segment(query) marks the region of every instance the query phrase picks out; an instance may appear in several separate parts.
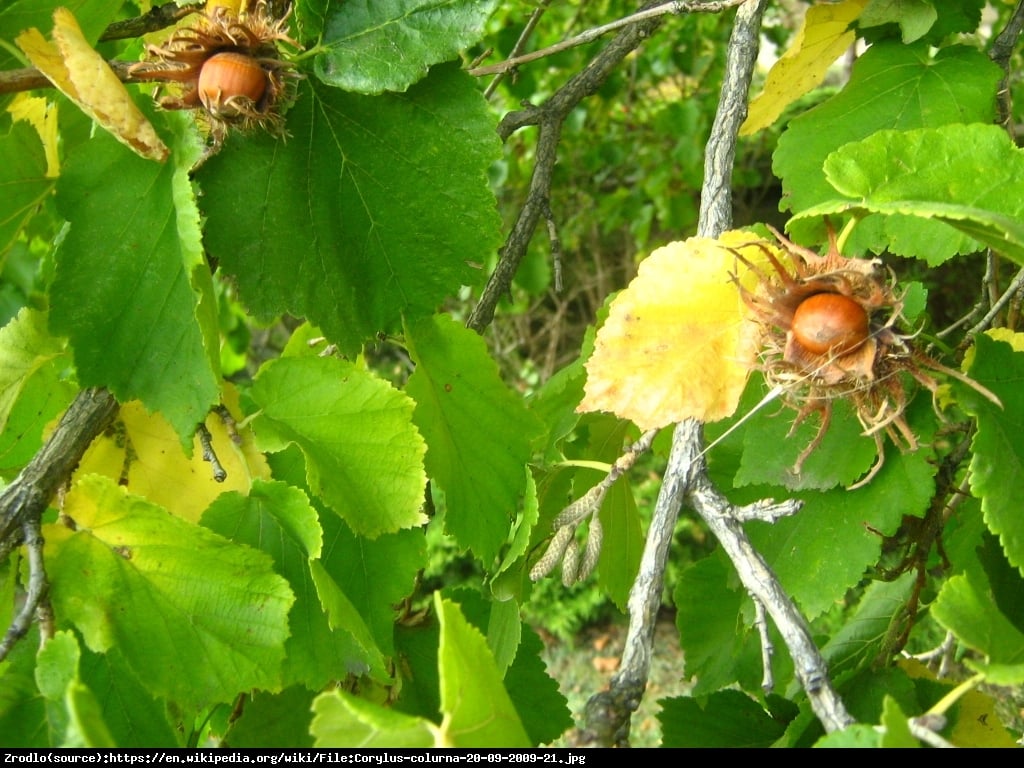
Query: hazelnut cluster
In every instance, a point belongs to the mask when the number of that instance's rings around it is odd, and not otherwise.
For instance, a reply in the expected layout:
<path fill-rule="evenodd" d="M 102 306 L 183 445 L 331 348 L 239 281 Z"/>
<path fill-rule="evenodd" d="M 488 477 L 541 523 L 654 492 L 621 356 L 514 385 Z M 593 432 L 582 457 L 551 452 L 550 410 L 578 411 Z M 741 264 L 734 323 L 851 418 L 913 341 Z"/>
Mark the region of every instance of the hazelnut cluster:
<path fill-rule="evenodd" d="M 181 84 L 180 92 L 162 97 L 159 104 L 165 109 L 198 109 L 205 116 L 215 142 L 222 140 L 230 126 L 244 129 L 259 126 L 276 135 L 285 135 L 281 110 L 291 98 L 291 85 L 297 75 L 292 65 L 281 58 L 277 43 L 285 43 L 299 49 L 299 44 L 287 35 L 287 18 L 273 18 L 263 0 L 259 0 L 253 8 L 240 14 L 222 6 L 215 7 L 203 13 L 189 26 L 176 30 L 163 46 L 148 46 L 148 59 L 133 66 L 129 73 L 135 80 L 154 80 Z"/>
<path fill-rule="evenodd" d="M 782 264 L 765 244 L 761 246 L 772 271 L 756 266 L 736 251 L 736 256 L 758 276 L 758 286 L 753 290 L 738 287 L 759 328 L 761 339 L 760 366 L 769 385 L 782 389 L 786 403 L 797 411 L 794 428 L 812 413 L 819 413 L 821 422 L 817 435 L 799 456 L 792 470 L 796 474 L 827 432 L 834 401 L 842 397 L 851 403 L 866 434 L 874 438 L 879 456 L 874 466 L 854 487 L 866 484 L 877 474 L 884 461 L 883 436 L 887 434 L 900 449 L 915 450 L 919 442 L 904 417 L 908 399 L 905 374 L 935 394 L 939 384 L 931 373 L 940 372 L 967 381 L 981 392 L 983 388 L 914 348 L 913 334 L 901 332 L 903 300 L 895 291 L 895 281 L 878 260 L 843 257 L 838 251 L 834 234 L 830 231 L 830 249 L 824 256 L 797 245 L 771 229 L 791 260 L 791 270 Z"/>

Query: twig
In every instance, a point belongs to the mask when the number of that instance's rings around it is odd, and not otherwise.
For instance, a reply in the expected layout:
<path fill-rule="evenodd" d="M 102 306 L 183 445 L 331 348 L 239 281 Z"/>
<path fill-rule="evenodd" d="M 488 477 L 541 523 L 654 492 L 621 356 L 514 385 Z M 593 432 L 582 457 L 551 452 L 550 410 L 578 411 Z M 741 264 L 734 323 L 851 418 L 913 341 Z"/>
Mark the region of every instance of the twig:
<path fill-rule="evenodd" d="M 755 610 L 755 625 L 760 636 L 761 644 L 763 674 L 762 679 L 762 689 L 767 695 L 774 690 L 774 681 L 772 665 L 772 659 L 774 651 L 774 647 L 769 634 L 766 611 L 763 603 L 752 594 Z"/>
<path fill-rule="evenodd" d="M 659 17 L 631 24 L 622 29 L 588 65 L 561 87 L 540 107 L 531 106 L 506 115 L 498 126 L 498 134 L 504 141 L 517 130 L 528 125 L 539 125 L 535 164 L 526 201 L 501 250 L 501 256 L 467 322 L 468 327 L 480 333 L 490 324 L 499 301 L 505 296 L 539 222 L 549 205 L 550 190 L 562 123 L 581 101 L 595 92 L 623 59 L 657 29 L 661 22 Z"/>
<path fill-rule="evenodd" d="M 27 631 L 33 615 L 39 610 L 44 633 L 53 629 L 47 599 L 48 587 L 42 553 L 43 541 L 40 531 L 41 516 L 58 489 L 67 483 L 89 444 L 112 422 L 118 405 L 106 389 L 87 389 L 81 391 L 62 417 L 50 438 L 0 496 L 0 560 L 5 560 L 12 550 L 22 542 L 26 544 L 29 567 L 28 589 L 24 607 L 12 622 L 0 644 L 0 661 Z"/>
<path fill-rule="evenodd" d="M 202 10 L 204 4 L 196 3 L 180 7 L 172 2 L 154 8 L 141 16 L 112 23 L 104 31 L 99 38 L 100 42 L 141 36 L 172 25 L 189 14 Z M 34 67 L 0 71 L 0 94 L 51 88 L 54 84 Z M 129 70 L 133 63 L 119 60 L 111 60 L 107 62 L 120 81 L 127 83 L 145 82 L 130 77 Z"/>
<path fill-rule="evenodd" d="M 1002 125 L 1013 137 L 1012 122 L 1012 96 L 1009 84 L 1009 63 L 1018 41 L 1024 28 L 1024 0 L 1020 0 L 1005 27 L 994 40 L 989 53 L 990 59 L 1002 69 L 1004 73 L 997 92 L 998 115 L 998 124 Z"/>
<path fill-rule="evenodd" d="M 21 543 L 24 523 L 31 520 L 38 520 L 57 490 L 68 481 L 89 444 L 112 422 L 117 409 L 117 402 L 105 388 L 82 390 L 66 411 L 49 439 L 17 477 L 0 495 L 0 560 L 4 560 L 14 547 Z"/>
<path fill-rule="evenodd" d="M 139 37 L 165 28 L 173 25 L 183 18 L 204 8 L 204 3 L 195 3 L 188 5 L 180 6 L 173 2 L 169 2 L 162 5 L 153 7 L 150 11 L 140 16 L 111 23 L 99 37 L 99 42 Z"/>
<path fill-rule="evenodd" d="M 49 587 L 43 559 L 43 540 L 40 529 L 39 518 L 25 520 L 23 524 L 23 534 L 28 555 L 29 573 L 27 593 L 22 608 L 12 621 L 0 644 L 0 661 L 4 660 L 15 645 L 28 631 L 33 617 L 38 609 L 46 603 Z"/>
<path fill-rule="evenodd" d="M 988 329 L 991 324 L 996 317 L 1015 295 L 1021 292 L 1024 287 L 1024 268 L 1017 273 L 1009 286 L 1002 294 L 992 305 L 987 313 L 968 331 L 967 336 L 969 337 Z"/>
<path fill-rule="evenodd" d="M 227 477 L 227 473 L 221 464 L 212 445 L 212 437 L 208 429 L 204 424 L 200 424 L 197 429 L 197 433 L 202 449 L 202 457 L 204 461 L 210 463 L 214 480 L 219 483 L 225 481 Z"/>
<path fill-rule="evenodd" d="M 516 58 L 525 47 L 529 38 L 547 9 L 550 5 L 551 0 L 542 0 L 534 10 L 521 33 L 511 52 L 511 58 Z M 489 99 L 496 89 L 498 85 L 504 78 L 506 72 L 499 72 L 495 77 L 488 85 L 484 92 L 484 97 Z"/>
<path fill-rule="evenodd" d="M 609 33 L 635 23 L 670 15 L 698 12 L 720 12 L 748 1 L 746 0 L 722 0 L 718 2 L 668 2 L 643 10 L 609 23 L 589 29 L 575 36 L 543 49 L 526 54 L 513 56 L 501 63 L 477 67 L 468 70 L 469 74 L 477 76 L 493 74 L 503 74 L 521 65 L 582 45 L 587 44 Z"/>
<path fill-rule="evenodd" d="M 17 92 L 50 88 L 54 87 L 52 82 L 36 68 L 28 67 L 19 69 L 0 71 L 0 94 L 13 93 Z M 111 60 L 107 62 L 119 80 L 125 83 L 136 83 L 143 82 L 132 77 L 128 72 L 133 63 L 117 60 Z"/>
<path fill-rule="evenodd" d="M 753 548 L 732 505 L 714 489 L 707 475 L 702 449 L 702 427 L 691 419 L 677 426 L 663 484 L 656 504 L 639 573 L 629 599 L 630 620 L 622 664 L 608 691 L 592 698 L 587 707 L 588 716 L 607 718 L 603 732 L 621 744 L 628 735 L 628 718 L 645 688 L 649 669 L 655 617 L 658 608 L 671 535 L 683 498 L 701 515 L 733 563 L 746 589 L 772 616 L 794 661 L 796 674 L 808 696 L 812 708 L 828 733 L 854 722 L 828 681 L 826 668 L 805 621 L 760 554 Z M 738 129 L 745 116 L 750 79 L 757 56 L 760 22 L 766 0 L 755 0 L 740 7 L 729 44 L 721 99 L 705 154 L 705 174 L 698 231 L 703 236 L 717 236 L 732 224 L 731 181 Z"/>

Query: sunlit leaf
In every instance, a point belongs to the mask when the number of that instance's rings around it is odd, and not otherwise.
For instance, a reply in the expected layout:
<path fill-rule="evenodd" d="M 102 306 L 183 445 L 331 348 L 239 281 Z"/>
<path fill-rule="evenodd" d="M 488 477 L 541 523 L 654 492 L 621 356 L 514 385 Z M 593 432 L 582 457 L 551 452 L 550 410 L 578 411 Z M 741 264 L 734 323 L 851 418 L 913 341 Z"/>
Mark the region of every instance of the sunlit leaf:
<path fill-rule="evenodd" d="M 843 146 L 826 159 L 824 169 L 829 182 L 846 198 L 829 201 L 803 212 L 795 219 L 808 218 L 846 211 L 895 215 L 887 224 L 890 237 L 889 249 L 898 254 L 919 257 L 936 266 L 956 253 L 979 250 L 973 239 L 954 248 L 922 239 L 929 236 L 925 225 L 940 222 L 1024 264 L 1024 154 L 1001 127 L 987 124 L 955 125 L 906 131 L 881 131 L 863 140 Z M 908 230 L 906 218 L 915 217 L 918 233 Z M 986 168 L 985 174 L 978 173 L 977 168 Z"/>
<path fill-rule="evenodd" d="M 53 43 L 49 43 L 35 28 L 24 31 L 17 38 L 17 43 L 36 67 L 59 89 L 119 141 L 143 157 L 165 162 L 170 151 L 156 133 L 154 128 L 138 108 L 121 82 L 103 58 L 92 48 L 71 12 L 64 8 L 58 8 L 54 13 Z"/>
<path fill-rule="evenodd" d="M 995 90 L 1003 72 L 979 50 L 963 46 L 945 47 L 933 55 L 925 44 L 904 45 L 885 41 L 872 45 L 855 63 L 849 81 L 840 93 L 791 121 L 780 138 L 773 160 L 773 169 L 783 182 L 783 206 L 797 213 L 834 198 L 836 194 L 822 172 L 826 156 L 849 142 L 862 140 L 884 129 L 907 130 L 957 123 L 991 123 L 994 118 Z"/>
<path fill-rule="evenodd" d="M 738 231 L 724 234 L 720 239 L 694 238 L 659 248 L 640 264 L 638 276 L 615 298 L 605 325 L 598 331 L 595 351 L 586 365 L 588 376 L 580 411 L 609 411 L 646 429 L 664 426 L 690 417 L 708 422 L 724 418 L 734 412 L 756 356 L 756 331 L 731 275 L 737 274 L 745 283 L 753 279 L 734 251 L 756 264 L 765 262 L 763 248 L 772 248 L 779 259 L 782 252 L 752 234 Z"/>
<path fill-rule="evenodd" d="M 362 637 L 356 638 L 351 631 L 354 627 L 353 621 L 331 624 L 322 606 L 316 583 L 317 576 L 312 571 L 312 561 L 321 556 L 322 534 L 317 518 L 317 514 L 302 491 L 285 483 L 257 481 L 247 496 L 238 493 L 224 494 L 202 516 L 203 525 L 233 541 L 247 545 L 273 556 L 276 571 L 288 579 L 296 598 L 289 614 L 289 623 L 293 631 L 286 644 L 286 658 L 282 671 L 283 685 L 288 686 L 300 683 L 312 689 L 323 687 L 329 680 L 339 676 L 339 670 L 361 672 L 373 665 L 381 669 L 380 653 Z"/>
<path fill-rule="evenodd" d="M 357 748 L 421 748 L 439 746 L 436 726 L 429 721 L 380 706 L 342 691 L 336 689 L 316 697 L 313 704 L 314 717 L 311 728 L 317 748 L 334 747 Z"/>
<path fill-rule="evenodd" d="M 750 135 L 774 123 L 786 107 L 820 84 L 835 61 L 845 53 L 856 37 L 852 24 L 870 0 L 844 0 L 838 3 L 812 6 L 808 9 L 802 26 L 792 40 L 788 49 L 775 63 L 769 72 L 762 92 L 750 101 L 747 118 L 740 129 L 740 135 Z"/>
<path fill-rule="evenodd" d="M 5 426 L 12 409 L 27 383 L 36 372 L 64 354 L 64 342 L 47 334 L 45 314 L 24 307 L 15 318 L 0 330 L 0 429 Z"/>
<path fill-rule="evenodd" d="M 426 478 L 423 461 L 426 446 L 412 422 L 413 400 L 384 381 L 351 363 L 334 358 L 283 358 L 263 367 L 255 382 L 251 394 L 262 409 L 252 424 L 260 447 L 273 453 L 295 443 L 306 456 L 308 487 L 348 523 L 356 533 L 370 537 L 422 524 L 427 520 L 421 509 Z"/>
<path fill-rule="evenodd" d="M 989 681 L 998 685 L 1018 685 L 1024 682 L 1024 633 L 1010 622 L 993 604 L 984 584 L 978 584 L 971 575 L 959 575 L 949 579 L 943 586 L 931 608 L 931 613 L 938 622 L 965 644 L 978 651 L 984 656 L 984 661 L 967 659 L 968 666 L 985 671 Z"/>
<path fill-rule="evenodd" d="M 101 652 L 116 647 L 153 695 L 197 707 L 234 699 L 240 689 L 279 687 L 285 640 L 289 633 L 287 615 L 294 598 L 285 580 L 273 572 L 271 559 L 262 553 L 232 543 L 210 531 L 170 515 L 148 501 L 130 495 L 107 478 L 94 475 L 80 479 L 65 498 L 64 513 L 74 521 L 75 531 L 61 525 L 46 526 L 47 566 L 55 614 L 76 627 L 91 650 Z"/>
<path fill-rule="evenodd" d="M 388 91 L 403 91 L 424 76 L 431 65 L 456 58 L 462 50 L 475 43 L 482 37 L 485 23 L 497 5 L 497 0 L 374 0 L 374 2 L 347 2 L 329 3 L 320 45 L 325 50 L 315 58 L 315 73 L 325 82 L 349 91 L 372 94 Z"/>
<path fill-rule="evenodd" d="M 529 747 L 530 743 L 516 710 L 505 689 L 494 659 L 482 634 L 466 620 L 456 604 L 441 598 L 440 592 L 435 592 L 434 607 L 441 625 L 441 636 L 438 654 L 442 711 L 444 715 L 441 737 L 445 746 L 460 747 Z"/>

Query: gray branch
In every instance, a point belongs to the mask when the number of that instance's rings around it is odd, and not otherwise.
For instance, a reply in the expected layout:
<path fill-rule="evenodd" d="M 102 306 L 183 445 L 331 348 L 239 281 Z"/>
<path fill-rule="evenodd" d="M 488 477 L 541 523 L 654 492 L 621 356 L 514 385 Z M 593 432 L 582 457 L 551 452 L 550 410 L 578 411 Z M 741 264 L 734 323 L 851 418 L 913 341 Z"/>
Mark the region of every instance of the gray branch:
<path fill-rule="evenodd" d="M 677 425 L 663 483 L 656 505 L 639 571 L 629 599 L 629 626 L 621 665 L 608 690 L 591 697 L 585 713 L 589 743 L 624 746 L 628 744 L 629 718 L 640 702 L 649 676 L 655 620 L 661 598 L 671 536 L 684 498 L 707 523 L 736 568 L 746 589 L 764 608 L 776 623 L 794 660 L 798 677 L 809 697 L 812 708 L 827 731 L 835 731 L 853 722 L 828 680 L 825 664 L 812 640 L 806 622 L 767 565 L 750 543 L 741 523 L 755 509 L 779 516 L 792 513 L 800 506 L 794 501 L 777 504 L 765 501 L 748 508 L 735 508 L 714 489 L 705 471 L 702 425 L 692 420 Z M 767 0 L 751 0 L 739 8 L 729 45 L 720 103 L 705 152 L 705 176 L 698 228 L 699 235 L 715 237 L 732 226 L 732 201 L 731 188 L 737 133 L 746 116 L 748 87 L 757 57 L 761 19 Z"/>
<path fill-rule="evenodd" d="M 14 548 L 22 542 L 24 526 L 27 522 L 38 521 L 58 489 L 68 481 L 89 444 L 111 423 L 117 410 L 117 403 L 107 389 L 83 389 L 66 411 L 49 439 L 17 477 L 0 495 L 0 560 L 4 560 Z"/>

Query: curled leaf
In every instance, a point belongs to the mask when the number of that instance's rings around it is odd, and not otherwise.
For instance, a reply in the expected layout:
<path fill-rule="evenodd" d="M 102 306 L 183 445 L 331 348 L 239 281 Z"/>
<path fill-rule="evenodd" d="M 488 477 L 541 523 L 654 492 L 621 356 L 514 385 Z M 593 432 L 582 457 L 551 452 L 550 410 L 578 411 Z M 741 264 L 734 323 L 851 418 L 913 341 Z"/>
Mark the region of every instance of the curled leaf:
<path fill-rule="evenodd" d="M 737 253 L 756 266 L 765 264 L 768 250 L 784 260 L 781 250 L 750 233 L 731 230 L 718 239 L 698 238 L 674 242 L 655 251 L 640 266 L 638 275 L 612 303 L 608 319 L 597 335 L 595 350 L 586 367 L 588 376 L 579 412 L 608 411 L 633 422 L 643 430 L 658 428 L 689 418 L 712 422 L 733 414 L 757 353 L 757 333 L 734 281 L 753 287 L 756 278 L 738 258 Z"/>
<path fill-rule="evenodd" d="M 163 162 L 169 155 L 169 150 L 159 137 L 152 125 L 137 107 L 119 79 L 107 63 L 86 40 L 74 16 L 65 7 L 54 10 L 53 43 L 47 41 L 36 28 L 23 31 L 15 40 L 33 64 L 62 92 L 87 114 L 124 144 L 143 157 Z"/>

